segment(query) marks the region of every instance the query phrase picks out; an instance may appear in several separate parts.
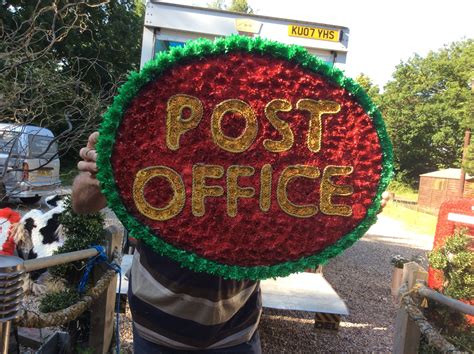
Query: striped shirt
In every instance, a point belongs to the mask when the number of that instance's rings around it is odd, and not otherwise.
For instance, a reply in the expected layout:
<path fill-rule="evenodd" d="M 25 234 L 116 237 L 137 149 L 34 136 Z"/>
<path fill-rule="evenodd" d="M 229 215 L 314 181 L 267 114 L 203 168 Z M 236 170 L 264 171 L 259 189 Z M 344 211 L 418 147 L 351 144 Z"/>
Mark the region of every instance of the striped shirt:
<path fill-rule="evenodd" d="M 135 327 L 139 335 L 146 340 L 175 349 L 187 350 L 227 348 L 249 341 L 257 328 L 261 313 L 261 296 L 259 283 L 254 281 L 242 281 L 228 280 L 203 273 L 197 273 L 180 267 L 180 265 L 166 257 L 161 256 L 139 242 L 134 257 L 130 276 L 129 301 Z"/>

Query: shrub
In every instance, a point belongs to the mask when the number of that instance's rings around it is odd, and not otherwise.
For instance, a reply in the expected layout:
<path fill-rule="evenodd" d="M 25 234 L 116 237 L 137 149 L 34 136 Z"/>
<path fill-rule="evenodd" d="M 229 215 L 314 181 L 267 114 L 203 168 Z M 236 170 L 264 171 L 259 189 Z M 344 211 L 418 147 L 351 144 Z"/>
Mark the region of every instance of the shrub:
<path fill-rule="evenodd" d="M 429 255 L 429 261 L 432 268 L 443 271 L 444 282 L 442 292 L 446 295 L 458 299 L 470 300 L 474 298 L 474 254 L 469 248 L 469 238 L 466 234 L 466 229 L 455 230 L 455 234 L 447 238 L 444 246 L 434 249 Z"/>
<path fill-rule="evenodd" d="M 470 239 L 463 228 L 455 231 L 453 235 L 446 238 L 445 244 L 441 247 L 434 249 L 428 256 L 431 267 L 438 270 L 442 271 L 444 280 L 443 287 L 440 291 L 446 295 L 456 299 L 466 300 L 470 300 L 474 299 L 474 254 L 469 248 Z M 429 300 L 429 306 L 425 311 L 427 318 L 435 324 L 440 329 L 440 333 L 446 337 L 446 339 L 462 350 L 468 352 L 474 352 L 474 326 L 468 323 L 465 315 L 446 306 Z M 421 342 L 420 352 L 439 353 L 427 345 L 427 343 Z"/>
<path fill-rule="evenodd" d="M 71 199 L 67 198 L 65 202 L 65 209 L 60 217 L 60 221 L 65 235 L 65 243 L 54 253 L 57 254 L 86 249 L 93 245 L 99 245 L 104 243 L 104 217 L 99 213 L 84 215 L 76 214 L 72 209 Z M 66 279 L 69 286 L 75 286 L 79 281 L 82 275 L 82 271 L 87 261 L 87 259 L 50 268 L 50 273 L 54 276 Z"/>
<path fill-rule="evenodd" d="M 64 309 L 74 304 L 79 300 L 79 296 L 78 292 L 74 289 L 67 289 L 60 292 L 54 293 L 49 293 L 44 296 L 41 301 L 39 308 L 41 312 L 46 313 L 53 312 Z"/>
<path fill-rule="evenodd" d="M 65 242 L 54 254 L 58 254 L 80 250 L 89 248 L 90 246 L 104 243 L 104 218 L 100 213 L 85 215 L 81 215 L 74 213 L 70 197 L 65 199 L 65 208 L 59 220 L 65 235 Z M 83 273 L 83 270 L 87 260 L 83 260 L 49 268 L 49 271 L 53 276 L 65 279 L 67 284 L 67 289 L 60 292 L 47 294 L 40 300 L 40 310 L 43 312 L 51 312 L 60 310 L 68 307 L 78 301 L 79 295 L 77 291 L 77 287 Z"/>

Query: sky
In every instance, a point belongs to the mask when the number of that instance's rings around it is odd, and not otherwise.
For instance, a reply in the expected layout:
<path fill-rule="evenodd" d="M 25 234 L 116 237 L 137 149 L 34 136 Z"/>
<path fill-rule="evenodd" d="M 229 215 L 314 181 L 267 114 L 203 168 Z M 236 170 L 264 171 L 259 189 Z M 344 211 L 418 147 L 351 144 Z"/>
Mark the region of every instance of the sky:
<path fill-rule="evenodd" d="M 326 1 L 296 0 L 247 0 L 257 14 L 338 25 L 348 27 L 350 32 L 347 61 L 344 69 L 346 75 L 354 78 L 360 73 L 367 74 L 381 89 L 390 80 L 397 65 L 416 55 L 426 56 L 430 51 L 435 51 L 452 42 L 469 38 L 474 39 L 474 0 L 377 0 L 348 0 Z M 168 0 L 166 1 L 199 6 L 206 6 L 211 0 Z"/>

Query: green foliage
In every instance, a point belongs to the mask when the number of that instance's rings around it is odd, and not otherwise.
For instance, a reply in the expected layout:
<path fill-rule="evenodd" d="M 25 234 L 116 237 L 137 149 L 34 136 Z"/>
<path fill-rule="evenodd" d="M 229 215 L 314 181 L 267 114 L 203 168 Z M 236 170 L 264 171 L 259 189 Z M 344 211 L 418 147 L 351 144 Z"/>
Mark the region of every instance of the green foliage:
<path fill-rule="evenodd" d="M 474 327 L 468 323 L 464 314 L 449 307 L 433 300 L 429 300 L 428 308 L 424 310 L 424 314 L 430 323 L 434 324 L 438 331 L 442 335 L 457 348 L 468 353 L 474 352 Z M 419 353 L 441 353 L 440 351 L 428 344 L 426 338 L 421 338 Z"/>
<path fill-rule="evenodd" d="M 420 256 L 412 256 L 410 260 L 401 255 L 394 255 L 393 257 L 392 255 L 391 262 L 390 260 L 391 265 L 397 268 L 403 269 L 405 263 L 411 262 L 415 262 L 419 264 L 421 264 L 423 260 L 424 259 Z"/>
<path fill-rule="evenodd" d="M 467 173 L 471 176 L 474 176 L 474 142 L 471 142 L 471 143 L 468 147 L 467 155 L 463 167 Z M 474 140 L 471 136 L 471 141 L 474 141 Z M 473 125 L 474 127 L 474 122 Z"/>
<path fill-rule="evenodd" d="M 86 249 L 93 245 L 99 245 L 104 243 L 104 218 L 100 213 L 85 215 L 76 214 L 72 209 L 71 201 L 69 197 L 65 203 L 65 209 L 60 218 L 60 222 L 66 236 L 64 244 L 55 252 L 57 254 Z M 50 268 L 50 273 L 55 276 L 65 278 L 71 286 L 75 286 L 82 275 L 82 269 L 87 261 L 79 261 Z"/>
<path fill-rule="evenodd" d="M 446 239 L 444 246 L 438 248 L 429 253 L 428 258 L 431 267 L 442 271 L 444 279 L 443 288 L 440 290 L 446 295 L 456 299 L 469 300 L 474 299 L 474 254 L 469 248 L 470 239 L 466 234 L 466 229 L 460 229 Z M 441 334 L 458 348 L 470 352 L 474 352 L 474 327 L 467 322 L 465 315 L 446 306 L 430 300 L 428 309 L 425 311 L 427 318 L 439 328 Z M 437 352 L 426 344 L 422 342 L 422 348 L 428 352 Z"/>
<path fill-rule="evenodd" d="M 232 0 L 232 2 L 228 9 L 230 11 L 238 12 L 243 13 L 251 14 L 253 13 L 253 9 L 248 5 L 247 0 Z"/>
<path fill-rule="evenodd" d="M 226 8 L 225 0 L 215 0 L 210 3 L 209 3 L 206 5 L 210 8 L 216 9 L 223 10 Z"/>
<path fill-rule="evenodd" d="M 396 170 L 403 173 L 403 179 L 413 184 L 417 182 L 420 174 L 443 168 L 460 166 L 461 157 L 461 148 L 463 143 L 464 129 L 470 125 L 469 120 L 472 113 L 472 94 L 469 86 L 474 72 L 474 40 L 470 39 L 460 42 L 456 42 L 436 52 L 431 52 L 425 57 L 416 56 L 398 65 L 393 75 L 393 80 L 386 85 L 382 98 L 381 107 L 394 147 Z"/>
<path fill-rule="evenodd" d="M 462 314 L 458 312 L 455 312 L 447 307 L 436 303 L 437 302 L 430 301 L 427 316 L 429 322 L 434 323 L 439 331 L 445 338 L 447 340 L 464 353 L 474 353 L 474 326 L 469 325 Z M 418 353 L 423 354 L 444 354 L 434 347 L 429 345 L 425 336 L 422 336 L 420 342 Z"/>
<path fill-rule="evenodd" d="M 86 249 L 93 245 L 104 245 L 104 218 L 100 213 L 85 215 L 80 215 L 73 212 L 72 208 L 71 199 L 67 198 L 65 201 L 65 208 L 59 219 L 65 235 L 65 241 L 63 246 L 59 247 L 55 254 L 63 253 Z M 52 312 L 64 309 L 76 303 L 80 299 L 80 295 L 77 290 L 78 284 L 84 272 L 84 267 L 87 261 L 85 260 L 49 268 L 49 272 L 54 276 L 64 278 L 67 284 L 67 289 L 57 293 L 47 294 L 41 301 L 40 310 L 43 312 Z M 87 340 L 90 330 L 90 316 L 87 311 L 74 320 L 70 321 L 65 328 L 71 336 L 73 342 L 78 344 Z"/>
<path fill-rule="evenodd" d="M 390 262 L 393 267 L 403 269 L 404 265 L 404 264 L 409 262 L 410 261 L 401 255 L 396 255 L 392 257 Z"/>
<path fill-rule="evenodd" d="M 78 345 L 76 348 L 76 350 L 77 354 L 94 354 L 95 352 L 96 351 L 92 348 L 88 347 L 82 347 Z"/>
<path fill-rule="evenodd" d="M 372 100 L 376 105 L 381 106 L 381 96 L 379 87 L 373 83 L 371 79 L 366 75 L 362 73 L 355 78 L 355 79 L 358 84 L 364 89 Z"/>
<path fill-rule="evenodd" d="M 444 276 L 443 293 L 456 299 L 460 299 L 469 300 L 474 299 L 474 254 L 469 248 L 469 238 L 466 234 L 465 230 L 457 230 L 454 234 L 446 239 L 445 245 L 433 250 L 429 255 L 429 261 L 431 266 L 435 269 L 441 270 Z"/>
<path fill-rule="evenodd" d="M 91 351 L 87 349 L 88 340 L 90 333 L 90 312 L 86 311 L 77 318 L 62 326 L 62 329 L 68 332 L 71 337 L 71 342 L 76 344 L 74 353 L 88 353 Z M 46 294 L 40 301 L 39 310 L 44 313 L 49 313 L 59 311 L 67 308 L 77 303 L 81 299 L 76 289 L 72 288 L 67 289 L 59 292 Z"/>
<path fill-rule="evenodd" d="M 474 176 L 474 137 L 473 139 L 474 131 L 474 68 L 471 78 L 471 97 L 469 105 L 468 116 L 468 122 L 467 127 L 470 128 L 471 133 L 470 144 L 469 144 L 465 160 L 463 166 L 466 172 L 472 176 Z"/>
<path fill-rule="evenodd" d="M 0 98 L 0 122 L 13 121 L 19 124 L 34 124 L 49 128 L 57 135 L 67 127 L 65 117 L 66 111 L 73 126 L 73 133 L 63 137 L 59 141 L 60 155 L 76 159 L 77 152 L 90 132 L 96 130 L 100 120 L 100 115 L 110 103 L 118 84 L 123 81 L 130 71 L 138 69 L 139 65 L 144 7 L 142 0 L 129 0 L 111 1 L 101 0 L 87 1 L 47 0 L 42 1 L 4 0 L 0 9 L 1 26 L 0 37 Z"/>
<path fill-rule="evenodd" d="M 63 67 L 68 67 L 75 64 L 70 62 L 70 58 L 79 58 L 94 60 L 94 64 L 89 73 L 88 82 L 97 92 L 105 84 L 113 82 L 130 71 L 138 68 L 139 64 L 144 8 L 143 2 L 138 0 L 103 1 L 97 0 L 75 6 L 64 0 L 55 1 L 51 0 L 42 1 L 37 5 L 35 1 L 30 3 L 20 0 L 6 0 L 0 10 L 6 25 L 7 29 L 14 29 L 22 21 L 28 21 L 31 17 L 36 17 L 35 26 L 36 30 L 31 33 L 35 40 L 31 50 L 42 50 L 50 44 L 53 38 L 44 35 L 42 30 L 54 30 L 56 35 L 67 34 L 64 38 L 53 43 L 48 60 L 53 59 Z M 45 10 L 51 5 L 60 10 L 64 7 L 69 6 L 68 10 L 59 14 L 62 16 L 55 16 L 55 11 Z M 19 34 L 28 30 L 24 25 L 20 29 Z"/>
<path fill-rule="evenodd" d="M 473 353 L 474 351 L 474 326 L 468 326 L 467 324 L 466 328 L 467 327 L 465 331 L 456 333 L 452 335 L 447 337 L 448 341 L 449 341 L 455 345 L 456 347 L 469 353 Z"/>
<path fill-rule="evenodd" d="M 225 0 L 215 0 L 210 3 L 207 4 L 208 7 L 222 10 L 226 10 L 236 12 L 243 13 L 252 14 L 254 13 L 253 9 L 249 6 L 247 0 L 232 0 L 230 6 L 227 6 Z"/>
<path fill-rule="evenodd" d="M 44 296 L 41 300 L 39 308 L 40 312 L 46 313 L 58 311 L 66 308 L 76 303 L 79 299 L 79 295 L 77 291 L 72 289 L 67 289 L 61 292 L 53 293 L 49 293 Z"/>
<path fill-rule="evenodd" d="M 55 50 L 57 57 L 66 59 L 70 57 L 81 57 L 91 59 L 95 61 L 89 75 L 84 79 L 97 91 L 122 79 L 131 71 L 139 68 L 144 10 L 143 2 L 139 0 L 121 0 L 119 1 L 110 1 L 100 6 L 94 7 L 82 7 L 83 12 L 88 18 L 87 28 L 85 30 L 71 31 L 66 41 L 62 41 L 56 45 Z"/>
<path fill-rule="evenodd" d="M 424 235 L 434 235 L 436 228 L 437 218 L 434 216 L 417 209 L 412 209 L 404 206 L 403 204 L 399 203 L 390 202 L 382 211 L 382 215 L 395 219 L 401 222 L 405 228 L 419 234 Z"/>
<path fill-rule="evenodd" d="M 403 199 L 416 201 L 418 197 L 418 191 L 411 186 L 411 185 L 396 179 L 391 181 L 387 189 L 389 191 L 393 193 L 394 193 L 395 197 Z"/>

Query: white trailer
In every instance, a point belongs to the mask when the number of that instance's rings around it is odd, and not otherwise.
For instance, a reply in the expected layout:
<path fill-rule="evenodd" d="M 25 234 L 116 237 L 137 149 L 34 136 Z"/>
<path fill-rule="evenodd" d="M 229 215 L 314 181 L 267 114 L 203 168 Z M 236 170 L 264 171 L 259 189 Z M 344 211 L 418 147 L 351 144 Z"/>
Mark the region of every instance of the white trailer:
<path fill-rule="evenodd" d="M 224 37 L 234 34 L 244 34 L 250 36 L 258 36 L 288 44 L 295 44 L 305 47 L 310 53 L 319 57 L 329 64 L 342 69 L 346 62 L 349 34 L 349 28 L 341 26 L 249 14 L 243 14 L 234 12 L 175 4 L 152 0 L 147 3 L 146 7 L 141 58 L 141 67 L 155 56 L 157 52 L 169 49 L 169 47 L 181 45 L 190 40 L 200 38 L 214 39 L 218 37 Z"/>

